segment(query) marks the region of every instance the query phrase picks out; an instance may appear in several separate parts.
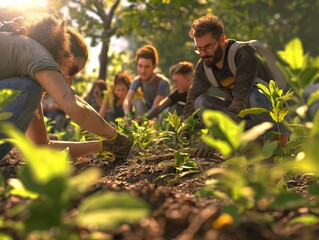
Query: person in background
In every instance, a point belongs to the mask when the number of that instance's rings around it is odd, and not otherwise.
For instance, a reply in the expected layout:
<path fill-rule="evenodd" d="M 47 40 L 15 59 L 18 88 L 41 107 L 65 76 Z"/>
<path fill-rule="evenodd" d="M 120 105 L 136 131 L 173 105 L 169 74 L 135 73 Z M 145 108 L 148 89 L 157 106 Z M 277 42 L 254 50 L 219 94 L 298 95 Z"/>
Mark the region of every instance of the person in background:
<path fill-rule="evenodd" d="M 124 118 L 123 103 L 130 86 L 132 77 L 131 76 L 131 75 L 125 72 L 119 72 L 114 76 L 113 85 L 114 86 L 110 86 L 109 90 L 105 92 L 103 101 L 101 107 L 99 111 L 100 115 L 105 118 L 108 122 L 114 122 L 115 124 L 115 119 L 118 118 Z"/>
<path fill-rule="evenodd" d="M 106 121 L 86 102 L 73 91 L 70 87 L 73 78 L 85 65 L 88 58 L 88 47 L 84 39 L 75 28 L 69 27 L 63 18 L 55 15 L 46 15 L 32 22 L 10 23 L 7 27 L 0 26 L 0 64 L 1 68 L 0 75 L 0 90 L 9 89 L 19 92 L 18 96 L 3 108 L 0 113 L 9 112 L 13 114 L 5 121 L 12 124 L 21 131 L 26 133 L 29 140 L 38 145 L 47 145 L 53 148 L 62 149 L 69 148 L 69 154 L 74 159 L 85 154 L 96 152 L 111 152 L 117 160 L 122 161 L 126 159 L 132 146 L 130 139 L 116 130 Z M 98 135 L 103 138 L 99 141 L 79 142 L 65 142 L 49 140 L 44 121 L 41 102 L 44 91 L 49 94 L 53 99 L 70 118 L 82 128 L 94 134 Z M 0 160 L 13 148 L 9 142 L 0 143 Z M 0 132 L 0 140 L 8 137 L 5 132 Z"/>
<path fill-rule="evenodd" d="M 89 92 L 88 93 L 84 98 L 84 100 L 90 104 L 97 112 L 99 112 L 102 105 L 105 90 L 107 89 L 105 81 L 103 79 L 99 79 L 99 80 L 94 81 Z"/>
<path fill-rule="evenodd" d="M 147 112 L 151 109 L 159 105 L 160 102 L 166 97 L 167 97 L 170 91 L 170 80 L 163 75 L 155 73 L 155 69 L 157 68 L 158 64 L 158 54 L 157 50 L 154 46 L 150 45 L 145 45 L 136 52 L 136 60 L 137 66 L 138 76 L 134 78 L 129 90 L 123 103 L 123 110 L 125 115 L 125 119 L 129 120 L 128 116 L 132 113 L 132 109 L 134 106 L 136 120 L 139 121 L 141 120 L 141 116 Z M 143 94 L 143 99 L 139 98 L 133 99 L 140 87 Z"/>
<path fill-rule="evenodd" d="M 50 133 L 54 133 L 56 131 L 61 131 L 64 129 L 66 121 L 66 115 L 65 113 L 58 104 L 55 103 L 51 97 L 47 94 L 45 94 L 42 100 L 42 103 L 44 114 L 48 119 L 49 122 L 53 121 L 52 128 L 51 130 L 50 128 Z"/>
<path fill-rule="evenodd" d="M 170 67 L 170 71 L 175 87 L 175 89 L 162 101 L 160 103 L 157 107 L 152 108 L 147 114 L 147 119 L 152 119 L 158 117 L 158 115 L 166 109 L 169 108 L 168 111 L 172 113 L 176 111 L 177 115 L 182 116 L 184 108 L 186 102 L 187 94 L 192 83 L 193 78 L 194 74 L 194 66 L 191 62 L 183 61 L 185 62 L 180 62 Z"/>
<path fill-rule="evenodd" d="M 252 107 L 259 107 L 271 109 L 271 104 L 267 97 L 261 93 L 255 83 L 258 78 L 266 82 L 272 79 L 264 64 L 256 55 L 256 51 L 254 47 L 248 43 L 240 46 L 235 54 L 234 59 L 237 68 L 235 74 L 232 73 L 228 64 L 227 52 L 231 45 L 237 41 L 233 39 L 226 39 L 223 22 L 217 16 L 211 15 L 205 15 L 194 21 L 189 32 L 190 37 L 194 39 L 195 46 L 194 51 L 201 56 L 195 68 L 195 73 L 192 86 L 189 91 L 186 104 L 184 110 L 184 116 L 185 118 L 192 114 L 196 109 L 200 109 L 197 113 L 200 120 L 203 112 L 207 109 L 212 109 L 222 111 L 235 121 L 239 122 L 243 119 L 238 116 L 239 112 L 244 109 Z M 208 89 L 213 85 L 208 76 L 207 71 L 213 74 L 220 89 L 222 89 L 226 97 L 224 98 L 207 94 Z M 270 117 L 266 114 L 257 114 L 246 119 L 246 127 L 251 127 L 265 121 L 271 121 Z M 214 150 L 201 141 L 196 148 L 195 155 L 199 157 L 208 157 Z"/>

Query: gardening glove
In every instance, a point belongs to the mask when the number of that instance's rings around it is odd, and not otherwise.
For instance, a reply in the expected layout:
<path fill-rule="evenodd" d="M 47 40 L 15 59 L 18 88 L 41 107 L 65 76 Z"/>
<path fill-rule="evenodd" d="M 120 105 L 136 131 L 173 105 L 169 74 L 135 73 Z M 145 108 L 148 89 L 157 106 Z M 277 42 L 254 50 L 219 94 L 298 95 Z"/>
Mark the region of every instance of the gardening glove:
<path fill-rule="evenodd" d="M 125 161 L 127 158 L 130 151 L 132 147 L 132 143 L 129 138 L 125 135 L 117 131 L 115 136 L 111 139 L 104 139 L 100 141 L 101 147 L 100 151 L 103 152 L 110 152 L 115 156 L 115 160 L 118 161 Z"/>
<path fill-rule="evenodd" d="M 194 152 L 195 156 L 202 158 L 206 158 L 210 156 L 214 151 L 214 149 L 213 149 L 208 146 L 203 142 L 201 141 L 196 147 L 195 151 Z"/>

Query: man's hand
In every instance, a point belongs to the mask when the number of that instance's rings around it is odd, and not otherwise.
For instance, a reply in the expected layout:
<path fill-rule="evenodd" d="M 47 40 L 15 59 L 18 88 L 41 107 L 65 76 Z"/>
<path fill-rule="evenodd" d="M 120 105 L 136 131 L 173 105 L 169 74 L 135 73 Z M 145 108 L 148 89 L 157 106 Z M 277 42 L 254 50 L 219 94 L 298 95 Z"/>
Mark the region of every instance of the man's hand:
<path fill-rule="evenodd" d="M 117 137 L 113 140 L 108 140 L 106 139 L 102 140 L 102 145 L 103 151 L 108 152 L 110 152 L 114 154 L 117 161 L 124 161 L 126 160 L 131 149 L 133 144 L 132 143 L 128 137 L 123 134 L 119 132 L 117 132 Z"/>
<path fill-rule="evenodd" d="M 202 158 L 206 158 L 210 156 L 214 151 L 214 149 L 213 149 L 208 146 L 203 142 L 201 141 L 196 147 L 195 152 L 194 150 L 195 156 Z"/>

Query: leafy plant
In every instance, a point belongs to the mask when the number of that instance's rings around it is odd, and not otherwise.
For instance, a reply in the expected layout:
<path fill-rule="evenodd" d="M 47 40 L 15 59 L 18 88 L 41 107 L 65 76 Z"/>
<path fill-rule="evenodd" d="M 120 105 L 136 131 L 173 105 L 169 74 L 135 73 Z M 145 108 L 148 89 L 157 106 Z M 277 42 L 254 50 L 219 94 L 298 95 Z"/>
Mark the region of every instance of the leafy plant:
<path fill-rule="evenodd" d="M 6 105 L 7 106 L 10 103 L 19 95 L 20 91 L 9 89 L 1 89 L 0 92 L 0 109 L 4 109 Z M 3 112 L 1 113 L 0 114 L 0 121 L 5 120 L 11 117 L 12 113 L 8 112 Z"/>
<path fill-rule="evenodd" d="M 79 207 L 79 211 L 75 214 L 69 214 L 72 209 L 72 203 L 82 195 L 91 185 L 96 183 L 101 174 L 100 170 L 94 168 L 89 169 L 78 175 L 71 177 L 71 170 L 70 159 L 65 151 L 59 151 L 43 147 L 35 146 L 27 142 L 25 138 L 11 126 L 6 124 L 1 124 L 2 130 L 12 138 L 10 141 L 15 144 L 20 150 L 26 162 L 19 170 L 17 180 L 9 180 L 9 184 L 10 188 L 6 190 L 6 195 L 9 196 L 13 194 L 23 196 L 33 200 L 28 204 L 19 204 L 10 210 L 9 214 L 16 224 L 12 224 L 12 222 L 0 222 L 0 226 L 17 231 L 21 238 L 45 238 L 64 239 L 73 238 L 78 239 L 78 236 L 73 231 L 74 227 L 81 227 L 89 229 L 102 230 L 109 230 L 125 222 L 131 223 L 148 214 L 149 210 L 145 202 L 135 198 L 126 193 L 96 193 L 84 199 Z M 112 221 L 106 221 L 106 219 L 112 219 Z"/>

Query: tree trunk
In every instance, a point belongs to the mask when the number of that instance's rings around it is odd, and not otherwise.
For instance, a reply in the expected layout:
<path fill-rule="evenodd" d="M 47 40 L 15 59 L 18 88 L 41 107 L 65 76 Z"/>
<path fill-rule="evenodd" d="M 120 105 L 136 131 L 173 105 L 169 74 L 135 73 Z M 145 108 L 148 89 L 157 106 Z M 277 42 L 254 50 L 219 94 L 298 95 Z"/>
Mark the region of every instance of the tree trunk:
<path fill-rule="evenodd" d="M 109 41 L 103 41 L 102 44 L 101 51 L 99 55 L 99 62 L 100 64 L 99 69 L 99 73 L 98 78 L 101 79 L 106 80 L 107 76 L 107 70 L 108 62 L 109 58 L 108 60 Z"/>

